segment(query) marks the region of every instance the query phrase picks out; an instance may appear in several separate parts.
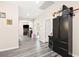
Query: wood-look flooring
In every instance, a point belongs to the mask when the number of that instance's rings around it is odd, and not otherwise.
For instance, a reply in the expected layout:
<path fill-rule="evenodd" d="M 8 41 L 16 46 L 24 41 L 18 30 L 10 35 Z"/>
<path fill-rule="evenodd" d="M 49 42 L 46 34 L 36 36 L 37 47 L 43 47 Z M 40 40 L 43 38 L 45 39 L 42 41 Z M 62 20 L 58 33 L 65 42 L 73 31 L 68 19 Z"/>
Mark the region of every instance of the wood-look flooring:
<path fill-rule="evenodd" d="M 30 37 L 24 36 L 22 38 L 21 36 L 20 44 L 20 48 L 16 49 L 8 50 L 9 51 L 0 52 L 0 57 L 62 57 L 60 55 L 53 51 L 49 49 L 48 44 L 49 43 L 45 43 L 38 41 L 40 40 L 32 39 L 28 38 Z"/>

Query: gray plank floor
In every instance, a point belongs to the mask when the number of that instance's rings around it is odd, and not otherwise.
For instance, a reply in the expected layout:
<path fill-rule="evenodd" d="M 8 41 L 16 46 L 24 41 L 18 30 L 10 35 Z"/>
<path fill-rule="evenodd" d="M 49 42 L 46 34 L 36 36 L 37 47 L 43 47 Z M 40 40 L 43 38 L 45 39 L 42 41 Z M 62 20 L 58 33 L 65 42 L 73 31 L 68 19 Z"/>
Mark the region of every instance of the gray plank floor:
<path fill-rule="evenodd" d="M 20 44 L 20 48 L 6 51 L 2 52 L 0 52 L 0 57 L 62 57 L 60 55 L 53 51 L 49 49 L 48 44 L 49 43 L 44 43 L 39 41 L 39 40 L 34 39 L 34 40 L 26 36 L 22 36 L 24 37 L 21 37 Z"/>

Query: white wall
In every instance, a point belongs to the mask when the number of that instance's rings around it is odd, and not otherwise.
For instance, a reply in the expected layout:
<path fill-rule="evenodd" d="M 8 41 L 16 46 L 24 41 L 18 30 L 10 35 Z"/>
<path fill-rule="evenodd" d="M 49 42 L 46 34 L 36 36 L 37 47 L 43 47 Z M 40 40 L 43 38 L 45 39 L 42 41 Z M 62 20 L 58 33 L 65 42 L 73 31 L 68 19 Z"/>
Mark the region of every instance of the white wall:
<path fill-rule="evenodd" d="M 79 12 L 78 10 L 76 14 L 75 12 L 75 15 L 73 19 L 73 48 L 74 54 L 75 56 L 79 56 Z"/>
<path fill-rule="evenodd" d="M 18 38 L 19 40 L 18 35 L 18 7 L 14 5 L 2 4 L 0 2 L 0 12 L 2 12 L 6 13 L 6 18 L 0 18 L 0 51 L 2 51 L 12 49 L 20 47 L 19 46 L 18 44 L 19 44 Z M 7 25 L 6 23 L 6 19 L 12 19 L 12 25 Z"/>
<path fill-rule="evenodd" d="M 79 2 L 78 1 L 76 2 L 70 2 L 72 1 L 68 2 L 67 1 L 63 2 L 56 2 L 51 6 L 44 11 L 44 12 L 37 17 L 34 23 L 35 23 L 34 26 L 35 29 L 33 29 L 37 32 L 38 31 L 36 27 L 38 22 L 40 25 L 40 29 L 39 33 L 40 37 L 40 41 L 45 42 L 47 41 L 46 35 L 49 35 L 47 34 L 46 34 L 46 30 L 44 30 L 49 28 L 50 27 L 46 28 L 45 27 L 45 21 L 48 19 L 50 19 L 51 27 L 50 25 L 51 28 L 50 29 L 51 31 L 49 33 L 53 32 L 52 31 L 52 26 L 53 28 L 52 22 L 51 22 L 53 18 L 52 13 L 62 9 L 62 5 L 64 4 L 68 6 L 69 7 L 73 7 L 74 9 L 79 8 Z M 75 56 L 79 56 L 79 12 L 78 10 L 75 14 L 75 15 L 73 19 L 73 55 Z"/>
<path fill-rule="evenodd" d="M 49 38 L 48 35 L 53 32 L 52 31 L 51 29 L 53 28 L 51 26 L 53 21 L 50 20 L 52 19 L 47 19 L 45 22 L 45 40 L 47 43 Z"/>

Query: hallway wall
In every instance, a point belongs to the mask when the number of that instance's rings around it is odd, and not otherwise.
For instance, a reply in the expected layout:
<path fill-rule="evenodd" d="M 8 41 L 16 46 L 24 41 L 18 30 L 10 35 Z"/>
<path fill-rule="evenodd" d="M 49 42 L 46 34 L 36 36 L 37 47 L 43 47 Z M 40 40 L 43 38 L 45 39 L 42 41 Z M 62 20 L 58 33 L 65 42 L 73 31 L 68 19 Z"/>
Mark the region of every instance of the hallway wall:
<path fill-rule="evenodd" d="M 35 26 L 33 27 L 36 27 L 34 31 L 35 31 L 36 35 L 38 31 L 39 33 L 40 41 L 44 42 L 48 42 L 48 37 L 45 37 L 50 34 L 46 33 L 46 30 L 47 29 L 49 28 L 50 32 L 48 33 L 50 33 L 53 31 L 51 30 L 52 26 L 50 26 L 50 28 L 48 27 L 46 28 L 46 23 L 46 22 L 48 19 L 50 23 L 49 26 L 51 24 L 52 25 L 52 20 L 50 16 L 51 15 L 49 15 L 45 13 L 44 12 L 41 16 L 36 19 L 34 23 L 36 24 L 34 24 Z M 39 24 L 39 25 L 38 26 L 38 24 Z M 39 27 L 39 28 L 38 29 L 38 27 Z"/>
<path fill-rule="evenodd" d="M 41 14 L 37 17 L 34 23 L 35 23 L 35 25 L 36 27 L 38 22 L 40 25 L 40 29 L 39 33 L 40 37 L 40 41 L 45 42 L 46 42 L 46 41 L 47 38 L 44 36 L 49 34 L 46 34 L 45 29 L 46 29 L 45 26 L 45 21 L 48 19 L 50 19 L 51 26 L 50 30 L 51 30 L 49 33 L 53 32 L 52 31 L 53 25 L 52 24 L 52 20 L 54 17 L 53 18 L 52 13 L 62 9 L 62 5 L 64 4 L 68 6 L 69 7 L 73 7 L 74 9 L 79 8 L 79 2 L 75 2 L 69 1 L 71 2 L 67 1 L 63 1 L 65 2 L 56 2 L 51 6 L 48 8 Z M 79 56 L 79 11 L 78 11 L 74 13 L 76 14 L 75 15 L 73 19 L 73 35 L 72 33 L 73 37 L 73 55 L 75 56 Z M 37 31 L 37 28 L 34 29 Z M 48 26 L 47 30 L 49 28 Z M 60 13 L 59 15 L 61 15 Z"/>
<path fill-rule="evenodd" d="M 2 12 L 6 13 L 6 18 L 0 18 L 0 51 L 9 50 L 10 49 L 19 48 L 19 43 L 18 38 L 19 40 L 18 35 L 18 7 L 14 5 L 5 4 L 1 3 L 3 4 L 0 3 L 0 12 Z M 11 19 L 12 21 L 12 25 L 8 25 L 7 23 L 7 19 Z"/>

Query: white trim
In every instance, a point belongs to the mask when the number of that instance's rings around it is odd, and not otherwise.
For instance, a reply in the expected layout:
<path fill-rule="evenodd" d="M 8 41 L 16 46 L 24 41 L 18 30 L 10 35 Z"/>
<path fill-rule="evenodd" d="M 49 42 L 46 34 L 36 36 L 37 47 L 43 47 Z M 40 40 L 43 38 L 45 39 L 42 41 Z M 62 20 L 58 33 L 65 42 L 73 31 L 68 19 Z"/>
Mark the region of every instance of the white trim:
<path fill-rule="evenodd" d="M 79 57 L 78 55 L 74 54 L 73 53 L 73 57 Z"/>
<path fill-rule="evenodd" d="M 42 42 L 46 42 L 44 40 L 40 40 Z"/>
<path fill-rule="evenodd" d="M 5 51 L 6 51 L 19 48 L 20 47 L 11 47 L 13 48 L 1 49 L 0 52 Z"/>

